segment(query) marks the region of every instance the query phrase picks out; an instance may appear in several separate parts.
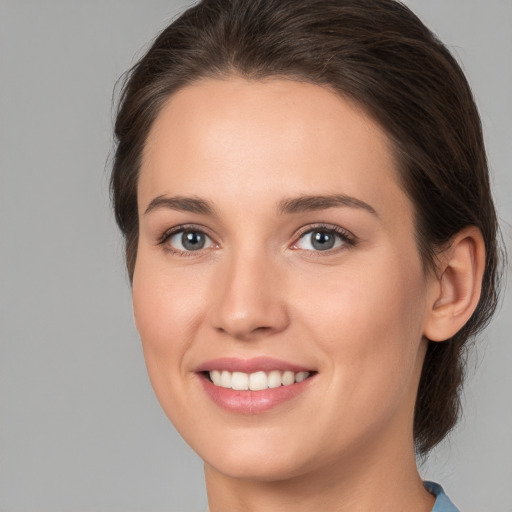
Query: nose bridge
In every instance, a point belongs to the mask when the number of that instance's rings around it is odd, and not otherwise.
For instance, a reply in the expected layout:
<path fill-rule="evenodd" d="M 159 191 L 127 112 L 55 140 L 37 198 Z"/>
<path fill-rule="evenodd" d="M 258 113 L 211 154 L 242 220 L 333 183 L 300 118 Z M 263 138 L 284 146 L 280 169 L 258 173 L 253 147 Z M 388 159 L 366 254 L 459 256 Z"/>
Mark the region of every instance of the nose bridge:
<path fill-rule="evenodd" d="M 247 251 L 240 249 L 231 253 L 223 262 L 222 269 L 216 276 L 214 288 L 215 302 L 213 322 L 215 328 L 238 339 L 248 339 L 262 333 L 268 334 L 278 332 L 285 328 L 288 323 L 288 319 L 284 295 L 278 285 L 281 277 L 276 258 L 264 250 L 247 247 Z"/>

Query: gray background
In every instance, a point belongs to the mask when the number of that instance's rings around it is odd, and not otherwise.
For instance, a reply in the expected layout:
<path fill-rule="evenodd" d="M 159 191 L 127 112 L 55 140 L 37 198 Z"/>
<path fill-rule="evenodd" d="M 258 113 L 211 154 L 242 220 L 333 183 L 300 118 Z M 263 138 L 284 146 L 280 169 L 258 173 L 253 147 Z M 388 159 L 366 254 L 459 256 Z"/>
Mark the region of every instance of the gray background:
<path fill-rule="evenodd" d="M 140 56 L 149 41 L 189 2 L 154 0 L 17 0 L 0 1 L 0 511 L 154 512 L 163 511 L 199 511 L 207 509 L 200 461 L 180 439 L 159 408 L 146 376 L 140 345 L 133 325 L 129 291 L 122 261 L 122 246 L 108 205 L 108 156 L 111 150 L 112 90 L 116 79 Z M 511 329 L 512 295 L 510 288 L 500 313 L 481 341 L 471 361 L 464 418 L 451 439 L 437 450 L 422 470 L 424 475 L 441 482 L 464 512 L 512 512 L 512 356 Z M 512 2 L 508 0 L 411 0 L 407 2 L 456 54 L 467 72 L 481 110 L 493 174 L 494 188 L 506 239 L 511 241 L 512 196 Z"/>

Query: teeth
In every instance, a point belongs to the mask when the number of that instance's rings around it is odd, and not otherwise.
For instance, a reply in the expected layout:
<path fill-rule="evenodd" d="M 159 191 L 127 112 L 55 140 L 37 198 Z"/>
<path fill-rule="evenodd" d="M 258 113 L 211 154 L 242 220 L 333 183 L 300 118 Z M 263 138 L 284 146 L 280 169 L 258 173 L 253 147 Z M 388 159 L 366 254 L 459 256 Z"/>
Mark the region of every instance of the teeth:
<path fill-rule="evenodd" d="M 301 382 L 307 378 L 309 376 L 309 372 L 298 372 L 295 376 L 295 382 Z"/>
<path fill-rule="evenodd" d="M 245 373 L 239 372 L 233 372 L 231 380 L 231 388 L 235 390 L 248 390 L 249 388 L 249 375 Z"/>
<path fill-rule="evenodd" d="M 215 370 L 210 372 L 210 377 L 213 383 L 217 386 L 221 386 L 221 372 L 217 370 Z"/>
<path fill-rule="evenodd" d="M 303 381 L 309 377 L 310 372 L 301 372 L 295 373 L 291 371 L 280 371 L 276 370 L 268 372 L 260 371 L 249 374 L 241 372 L 234 372 L 213 370 L 209 372 L 210 378 L 214 385 L 241 391 L 248 390 L 256 391 L 271 388 L 276 388 L 281 386 L 286 386 Z"/>
<path fill-rule="evenodd" d="M 227 371 L 222 371 L 219 385 L 222 387 L 230 388 L 231 386 L 231 373 Z"/>
<path fill-rule="evenodd" d="M 293 384 L 295 381 L 295 376 L 294 372 L 290 371 L 285 371 L 282 376 L 282 385 L 284 386 Z"/>
<path fill-rule="evenodd" d="M 254 391 L 259 390 L 268 389 L 268 381 L 267 376 L 264 371 L 260 371 L 255 373 L 250 374 L 249 379 L 249 389 Z"/>
<path fill-rule="evenodd" d="M 276 370 L 275 371 L 271 371 L 268 375 L 267 382 L 269 388 L 273 388 L 280 387 L 282 383 L 281 380 L 281 372 Z"/>

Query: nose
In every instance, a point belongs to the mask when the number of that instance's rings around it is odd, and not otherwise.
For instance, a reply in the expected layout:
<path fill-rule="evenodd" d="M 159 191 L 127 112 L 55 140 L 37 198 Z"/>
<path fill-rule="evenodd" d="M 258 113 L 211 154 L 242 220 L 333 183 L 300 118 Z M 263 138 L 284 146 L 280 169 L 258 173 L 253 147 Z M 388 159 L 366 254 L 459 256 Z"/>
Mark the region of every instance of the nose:
<path fill-rule="evenodd" d="M 275 334 L 285 330 L 289 323 L 289 319 L 283 284 L 283 275 L 278 266 L 263 257 L 240 255 L 223 262 L 223 266 L 215 276 L 212 293 L 215 303 L 211 311 L 212 324 L 216 330 L 226 334 L 237 340 L 247 341 Z"/>

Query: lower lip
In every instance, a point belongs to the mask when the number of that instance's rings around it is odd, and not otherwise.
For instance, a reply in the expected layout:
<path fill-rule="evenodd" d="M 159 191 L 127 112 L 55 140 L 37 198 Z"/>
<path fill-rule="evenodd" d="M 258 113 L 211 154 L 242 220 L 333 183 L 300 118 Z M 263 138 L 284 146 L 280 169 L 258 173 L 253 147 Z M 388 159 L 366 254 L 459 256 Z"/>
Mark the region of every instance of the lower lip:
<path fill-rule="evenodd" d="M 262 413 L 296 397 L 305 391 L 313 378 L 313 375 L 301 382 L 279 387 L 256 391 L 240 391 L 216 386 L 207 378 L 202 374 L 199 375 L 202 386 L 209 397 L 220 407 L 231 412 L 248 415 Z"/>

